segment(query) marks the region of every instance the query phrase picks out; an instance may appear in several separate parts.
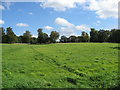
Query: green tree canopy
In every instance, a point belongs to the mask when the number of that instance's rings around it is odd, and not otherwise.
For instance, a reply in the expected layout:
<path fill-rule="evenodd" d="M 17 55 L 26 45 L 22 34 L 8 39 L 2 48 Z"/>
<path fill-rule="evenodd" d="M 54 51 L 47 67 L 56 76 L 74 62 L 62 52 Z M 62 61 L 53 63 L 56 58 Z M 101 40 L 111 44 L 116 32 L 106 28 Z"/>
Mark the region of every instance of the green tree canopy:
<path fill-rule="evenodd" d="M 51 42 L 55 43 L 56 41 L 59 37 L 59 32 L 53 31 L 52 31 L 50 35 Z"/>
<path fill-rule="evenodd" d="M 7 30 L 6 34 L 7 36 L 7 42 L 9 43 L 13 43 L 17 42 L 17 38 L 14 32 L 13 32 L 11 27 L 8 27 Z"/>
<path fill-rule="evenodd" d="M 30 31 L 26 31 L 23 35 L 22 40 L 23 43 L 30 43 L 31 41 L 31 36 L 32 36 Z"/>

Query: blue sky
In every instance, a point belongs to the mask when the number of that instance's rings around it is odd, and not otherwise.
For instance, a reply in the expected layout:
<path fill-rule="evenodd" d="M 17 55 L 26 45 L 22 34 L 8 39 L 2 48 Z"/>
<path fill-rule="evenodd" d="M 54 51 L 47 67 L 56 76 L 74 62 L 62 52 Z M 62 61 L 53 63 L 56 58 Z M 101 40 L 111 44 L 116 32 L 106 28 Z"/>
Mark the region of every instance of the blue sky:
<path fill-rule="evenodd" d="M 4 2 L 0 5 L 0 9 L 2 12 L 2 16 L 0 20 L 0 25 L 4 27 L 4 28 L 8 27 L 12 27 L 14 32 L 18 35 L 22 35 L 26 30 L 29 30 L 32 34 L 33 36 L 37 36 L 37 29 L 39 28 L 43 28 L 43 32 L 50 34 L 50 32 L 54 30 L 60 32 L 61 35 L 67 35 L 65 36 L 76 35 L 80 35 L 82 31 L 85 31 L 89 33 L 90 29 L 90 28 L 103 29 L 110 29 L 117 28 L 117 21 L 116 8 L 111 10 L 112 6 L 112 4 L 117 4 L 112 2 L 112 0 L 108 0 L 112 3 L 108 2 L 101 2 L 104 1 L 106 0 L 102 0 L 99 2 L 96 0 L 92 0 L 88 2 L 84 0 L 82 0 L 83 2 L 79 2 L 74 0 L 69 0 L 72 2 L 68 2 L 68 4 L 65 2 L 61 2 L 60 0 L 56 0 L 56 2 L 53 1 L 55 0 L 47 0 L 45 1 L 43 0 L 43 2 Z M 107 3 L 109 4 L 107 8 L 108 9 L 105 9 L 106 5 L 102 8 L 100 8 L 103 3 Z M 93 4 L 97 4 L 97 6 L 95 5 Z"/>

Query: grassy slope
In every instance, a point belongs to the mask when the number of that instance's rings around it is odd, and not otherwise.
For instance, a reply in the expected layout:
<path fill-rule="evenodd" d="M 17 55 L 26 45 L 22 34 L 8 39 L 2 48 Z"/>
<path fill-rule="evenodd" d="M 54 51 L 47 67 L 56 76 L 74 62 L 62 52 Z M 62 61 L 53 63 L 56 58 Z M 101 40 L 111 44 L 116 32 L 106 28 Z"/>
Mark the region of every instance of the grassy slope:
<path fill-rule="evenodd" d="M 22 87 L 31 88 L 29 87 L 37 88 L 56 87 L 60 88 L 66 87 L 81 88 L 102 87 L 113 87 L 117 85 L 118 81 L 117 77 L 118 71 L 118 49 L 112 47 L 118 47 L 118 44 L 102 43 L 82 43 L 78 44 L 60 44 L 40 45 L 10 45 L 4 44 L 3 47 L 3 87 L 6 88 L 17 88 Z"/>

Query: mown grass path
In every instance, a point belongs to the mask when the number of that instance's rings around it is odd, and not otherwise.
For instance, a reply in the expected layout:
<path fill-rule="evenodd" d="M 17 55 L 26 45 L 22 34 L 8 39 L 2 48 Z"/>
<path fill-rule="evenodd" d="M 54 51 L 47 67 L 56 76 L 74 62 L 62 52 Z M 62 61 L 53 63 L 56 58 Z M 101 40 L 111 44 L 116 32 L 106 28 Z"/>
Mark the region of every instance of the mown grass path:
<path fill-rule="evenodd" d="M 7 44 L 3 44 L 3 51 L 2 49 L 3 55 L 2 73 L 3 77 L 3 87 L 6 88 L 58 88 L 92 88 L 96 87 L 98 88 L 103 87 L 107 88 L 112 87 L 116 87 L 118 83 L 118 51 L 119 49 L 118 44 L 104 43 L 71 43 L 67 44 L 58 44 L 38 45 L 17 45 L 13 44 L 9 45 Z"/>

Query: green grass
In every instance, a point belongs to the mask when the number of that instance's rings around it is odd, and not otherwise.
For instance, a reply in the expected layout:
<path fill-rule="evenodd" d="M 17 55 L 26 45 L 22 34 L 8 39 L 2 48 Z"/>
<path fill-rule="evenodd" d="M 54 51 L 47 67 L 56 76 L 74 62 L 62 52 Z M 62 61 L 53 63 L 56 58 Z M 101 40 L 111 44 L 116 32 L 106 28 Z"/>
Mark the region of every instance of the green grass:
<path fill-rule="evenodd" d="M 9 45 L 7 44 L 3 44 L 3 57 L 2 70 L 3 88 L 106 88 L 117 87 L 118 83 L 118 53 L 119 47 L 118 49 L 118 44 L 104 43 L 70 43 L 68 44 L 58 44 L 38 45 L 17 45 L 13 44 Z"/>

